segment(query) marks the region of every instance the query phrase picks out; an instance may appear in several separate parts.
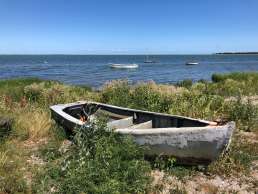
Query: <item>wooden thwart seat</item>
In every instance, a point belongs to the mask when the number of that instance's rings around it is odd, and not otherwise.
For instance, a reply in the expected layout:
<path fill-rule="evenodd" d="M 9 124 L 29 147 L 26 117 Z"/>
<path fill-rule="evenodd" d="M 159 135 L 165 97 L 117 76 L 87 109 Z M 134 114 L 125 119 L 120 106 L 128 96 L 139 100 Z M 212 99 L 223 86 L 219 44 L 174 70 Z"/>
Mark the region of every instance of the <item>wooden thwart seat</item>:
<path fill-rule="evenodd" d="M 133 125 L 127 128 L 134 129 L 148 129 L 152 128 L 152 120 L 148 121 L 143 123 L 141 123 L 134 125 Z"/>
<path fill-rule="evenodd" d="M 127 128 L 133 125 L 133 117 L 128 117 L 126 118 L 121 119 L 117 120 L 114 120 L 110 122 L 107 123 L 107 125 L 108 127 L 117 129 L 120 128 Z"/>
<path fill-rule="evenodd" d="M 128 118 L 128 116 L 126 115 L 122 115 L 110 112 L 102 109 L 99 109 L 92 115 L 97 116 L 107 116 L 115 120 L 118 119 Z"/>

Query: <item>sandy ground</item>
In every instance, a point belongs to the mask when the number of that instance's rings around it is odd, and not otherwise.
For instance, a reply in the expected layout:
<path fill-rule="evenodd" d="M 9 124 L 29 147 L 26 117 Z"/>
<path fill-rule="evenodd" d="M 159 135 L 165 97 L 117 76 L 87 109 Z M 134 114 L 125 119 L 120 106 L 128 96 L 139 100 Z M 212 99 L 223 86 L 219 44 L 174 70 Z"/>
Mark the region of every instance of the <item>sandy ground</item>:
<path fill-rule="evenodd" d="M 189 178 L 185 178 L 182 180 L 180 180 L 176 177 L 171 175 L 167 176 L 164 172 L 158 171 L 153 171 L 152 176 L 154 177 L 153 186 L 158 189 L 155 193 L 165 194 L 168 193 L 176 193 L 203 194 L 207 194 L 224 193 L 229 194 L 233 193 L 244 194 L 258 193 L 258 188 L 255 188 L 253 183 L 254 179 L 258 183 L 258 169 L 252 175 L 252 177 L 246 177 L 244 176 L 240 178 L 232 178 L 234 177 L 227 178 L 223 178 L 217 175 L 213 176 L 208 176 L 201 173 Z"/>

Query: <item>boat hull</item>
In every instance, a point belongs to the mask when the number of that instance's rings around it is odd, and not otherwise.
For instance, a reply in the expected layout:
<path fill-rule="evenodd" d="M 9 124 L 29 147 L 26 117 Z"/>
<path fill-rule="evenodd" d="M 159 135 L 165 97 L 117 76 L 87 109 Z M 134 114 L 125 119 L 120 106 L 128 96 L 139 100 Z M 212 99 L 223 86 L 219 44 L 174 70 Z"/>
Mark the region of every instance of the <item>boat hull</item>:
<path fill-rule="evenodd" d="M 138 64 L 111 64 L 110 66 L 111 68 L 120 69 L 131 69 L 138 68 Z"/>
<path fill-rule="evenodd" d="M 136 144 L 147 146 L 146 154 L 153 155 L 153 154 L 174 156 L 175 157 L 184 163 L 209 163 L 217 159 L 223 151 L 227 150 L 227 149 L 230 144 L 232 134 L 235 127 L 234 121 L 222 126 L 193 127 L 173 129 L 173 128 L 148 129 L 143 130 L 117 129 L 116 132 L 128 135 L 132 135 L 135 140 Z"/>
<path fill-rule="evenodd" d="M 198 65 L 200 63 L 194 62 L 190 62 L 186 63 L 186 65 Z"/>
<path fill-rule="evenodd" d="M 232 134 L 235 127 L 235 122 L 230 122 L 225 125 L 219 126 L 212 122 L 172 115 L 130 109 L 98 103 L 90 102 L 97 105 L 105 108 L 108 110 L 114 110 L 119 114 L 127 114 L 128 116 L 132 116 L 132 120 L 139 123 L 137 127 L 126 127 L 120 123 L 119 127 L 114 130 L 116 132 L 125 135 L 131 135 L 136 143 L 142 146 L 146 146 L 145 154 L 150 155 L 164 155 L 173 156 L 182 163 L 210 163 L 219 157 L 221 153 L 226 150 L 230 144 Z M 89 102 L 78 102 L 76 103 L 61 105 L 57 105 L 50 107 L 53 119 L 67 129 L 73 129 L 77 126 L 81 126 L 85 123 L 80 120 L 75 118 L 63 111 L 70 107 L 75 107 L 89 103 Z M 157 128 L 149 128 L 148 120 L 152 120 L 151 125 Z M 167 125 L 168 124 L 174 127 L 161 127 Z M 135 114 L 139 118 L 134 118 Z M 129 122 L 128 118 L 126 122 Z M 114 122 L 120 122 L 119 120 Z"/>

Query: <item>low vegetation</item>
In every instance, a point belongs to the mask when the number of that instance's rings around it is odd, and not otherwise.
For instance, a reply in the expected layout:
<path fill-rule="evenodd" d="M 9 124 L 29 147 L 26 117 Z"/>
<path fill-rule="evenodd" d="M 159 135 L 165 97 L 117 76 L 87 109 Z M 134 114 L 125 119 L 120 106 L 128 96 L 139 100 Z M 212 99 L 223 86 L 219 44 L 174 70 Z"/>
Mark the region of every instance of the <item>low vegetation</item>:
<path fill-rule="evenodd" d="M 193 84 L 191 80 L 186 80 L 174 85 L 155 84 L 154 82 L 140 83 L 132 85 L 125 80 L 112 81 L 104 85 L 100 91 L 92 91 L 89 87 L 69 86 L 58 82 L 31 78 L 0 81 L 0 118 L 10 119 L 11 127 L 0 127 L 0 193 L 158 193 L 165 190 L 164 184 L 153 184 L 154 179 L 152 171 L 164 172 L 164 177 L 173 176 L 184 182 L 200 173 L 211 176 L 234 177 L 250 177 L 254 170 L 250 168 L 254 162 L 258 161 L 257 139 L 258 129 L 258 97 L 258 73 L 233 73 L 231 74 L 214 74 L 211 82 L 203 80 Z M 213 120 L 223 123 L 232 120 L 236 122 L 238 130 L 234 133 L 231 149 L 218 160 L 207 167 L 191 166 L 181 166 L 177 164 L 175 158 L 166 158 L 158 156 L 150 159 L 144 158 L 141 147 L 134 144 L 130 137 L 122 137 L 112 132 L 107 132 L 105 122 L 99 121 L 78 129 L 76 135 L 68 138 L 74 143 L 67 140 L 66 134 L 50 117 L 49 105 L 72 102 L 80 100 L 92 100 L 120 106 L 187 116 L 204 119 Z M 168 190 L 174 193 L 187 193 L 187 189 L 177 184 Z M 251 178 L 247 180 L 252 183 L 251 189 L 257 187 L 256 180 Z"/>
<path fill-rule="evenodd" d="M 46 192 L 54 189 L 58 193 L 143 193 L 146 189 L 150 179 L 148 175 L 150 174 L 150 165 L 145 161 L 142 149 L 137 147 L 129 137 L 125 137 L 113 132 L 109 132 L 104 122 L 99 121 L 97 122 L 93 122 L 83 127 L 76 130 L 76 134 L 73 139 L 74 144 L 65 155 L 56 155 L 59 157 L 55 158 L 59 165 L 52 165 L 48 165 L 48 169 L 43 169 L 43 170 L 36 180 L 39 181 L 34 189 L 38 191 Z M 44 182 L 43 183 L 41 177 L 45 177 Z"/>

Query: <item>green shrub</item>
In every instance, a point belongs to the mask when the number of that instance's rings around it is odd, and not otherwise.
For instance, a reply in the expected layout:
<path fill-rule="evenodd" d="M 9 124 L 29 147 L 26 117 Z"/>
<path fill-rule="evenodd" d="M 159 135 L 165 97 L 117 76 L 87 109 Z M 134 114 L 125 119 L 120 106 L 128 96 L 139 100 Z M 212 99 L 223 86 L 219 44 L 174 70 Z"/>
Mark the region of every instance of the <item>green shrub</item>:
<path fill-rule="evenodd" d="M 258 92 L 258 73 L 254 72 L 233 72 L 235 73 L 223 74 L 213 74 L 212 77 L 213 84 L 210 84 L 211 88 L 210 89 L 218 94 L 226 96 L 235 96 L 240 94 L 245 95 L 250 95 L 257 94 Z"/>
<path fill-rule="evenodd" d="M 87 85 L 81 85 L 77 87 L 75 87 L 79 90 L 83 89 L 85 91 L 89 91 L 89 92 L 93 91 L 91 87 Z"/>
<path fill-rule="evenodd" d="M 47 81 L 45 82 L 39 83 L 35 83 L 28 85 L 24 87 L 24 96 L 32 103 L 37 103 L 41 105 L 42 106 L 47 107 L 50 105 L 62 103 L 67 103 L 80 100 L 87 100 L 91 98 L 90 93 L 90 89 L 89 87 L 85 87 L 71 86 L 65 85 L 58 82 L 51 81 Z"/>
<path fill-rule="evenodd" d="M 144 161 L 142 149 L 132 142 L 132 139 L 113 132 L 107 129 L 105 124 L 102 122 L 93 122 L 89 124 L 77 129 L 74 138 L 74 142 L 75 144 L 65 156 L 65 160 L 63 160 L 61 167 L 57 165 L 53 165 L 47 169 L 49 169 L 44 177 L 40 182 L 45 184 L 37 185 L 37 189 L 49 190 L 51 186 L 55 186 L 58 193 L 144 193 L 149 183 L 149 178 L 150 168 L 148 163 Z M 47 189 L 46 185 L 50 186 Z"/>
<path fill-rule="evenodd" d="M 239 99 L 230 101 L 225 108 L 225 111 L 228 117 L 228 120 L 232 120 L 237 122 L 237 126 L 241 129 L 245 131 L 257 130 L 256 129 L 256 128 L 258 125 L 258 110 L 256 106 L 252 104 L 250 100 L 248 98 L 247 102 L 244 102 L 242 98 L 240 97 L 237 98 Z"/>
<path fill-rule="evenodd" d="M 220 95 L 227 96 L 234 96 L 241 95 L 243 93 L 244 85 L 240 82 L 230 79 L 225 80 L 223 83 L 222 83 L 218 85 L 218 92 Z"/>
<path fill-rule="evenodd" d="M 203 79 L 201 79 L 196 82 L 199 83 L 208 84 L 209 82 L 210 81 Z"/>
<path fill-rule="evenodd" d="M 193 84 L 193 81 L 189 79 L 185 79 L 185 80 L 178 82 L 176 85 L 180 87 L 184 87 L 189 89 Z"/>
<path fill-rule="evenodd" d="M 130 86 L 127 81 L 115 81 L 110 84 L 106 85 L 106 86 L 101 92 L 101 100 L 102 102 L 119 106 L 139 109 L 144 110 L 160 112 L 166 112 L 170 109 L 171 95 L 168 91 L 173 91 L 174 87 L 173 88 L 165 87 L 163 85 L 163 89 L 154 83 L 155 82 L 140 83 L 134 86 Z"/>
<path fill-rule="evenodd" d="M 159 91 L 154 88 L 149 84 L 140 84 L 142 85 L 137 85 L 131 93 L 132 102 L 130 106 L 133 108 L 151 111 L 162 112 L 167 112 L 169 109 L 170 102 L 171 100 L 169 95 L 164 95 Z"/>
<path fill-rule="evenodd" d="M 232 72 L 234 73 L 222 74 L 213 74 L 212 77 L 212 81 L 215 82 L 222 82 L 226 80 L 227 79 L 232 79 L 236 81 L 247 81 L 251 79 L 254 80 L 258 80 L 258 73 L 254 72 Z"/>
<path fill-rule="evenodd" d="M 13 99 L 18 101 L 19 100 L 23 97 L 23 93 L 24 87 L 33 83 L 39 83 L 44 81 L 36 78 L 19 78 L 17 79 L 13 79 L 0 81 L 0 94 L 3 95 L 9 96 Z"/>
<path fill-rule="evenodd" d="M 202 94 L 203 92 L 203 94 L 207 93 L 207 84 L 199 82 L 198 82 L 194 84 L 193 84 L 191 88 L 190 87 L 190 91 L 195 92 L 193 93 L 198 93 Z"/>
<path fill-rule="evenodd" d="M 222 112 L 223 108 L 224 99 L 222 97 L 215 95 L 207 95 L 200 93 L 185 92 L 184 94 L 178 95 L 173 99 L 173 103 L 170 108 L 169 113 L 174 114 L 197 118 L 212 120 L 217 118 L 216 117 L 220 116 L 221 112 Z"/>
<path fill-rule="evenodd" d="M 149 156 L 148 160 L 149 160 L 151 164 L 153 169 L 157 169 L 161 170 L 168 171 L 172 170 L 175 166 L 176 162 L 176 158 L 163 155 L 158 156 L 156 155 L 152 156 Z"/>
<path fill-rule="evenodd" d="M 130 102 L 131 104 L 130 90 L 130 86 L 128 82 L 129 81 L 119 80 L 118 81 L 114 81 L 106 84 L 102 90 L 101 93 L 101 100 L 102 102 L 111 104 L 119 106 L 125 106 L 123 107 L 129 106 Z"/>
<path fill-rule="evenodd" d="M 225 75 L 219 74 L 212 74 L 211 80 L 215 83 L 220 82 L 225 80 Z"/>

